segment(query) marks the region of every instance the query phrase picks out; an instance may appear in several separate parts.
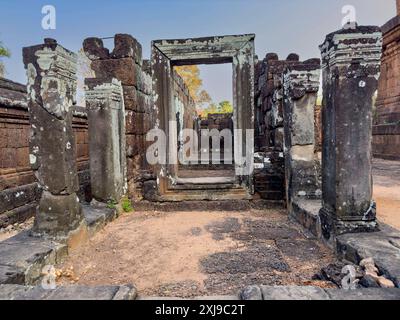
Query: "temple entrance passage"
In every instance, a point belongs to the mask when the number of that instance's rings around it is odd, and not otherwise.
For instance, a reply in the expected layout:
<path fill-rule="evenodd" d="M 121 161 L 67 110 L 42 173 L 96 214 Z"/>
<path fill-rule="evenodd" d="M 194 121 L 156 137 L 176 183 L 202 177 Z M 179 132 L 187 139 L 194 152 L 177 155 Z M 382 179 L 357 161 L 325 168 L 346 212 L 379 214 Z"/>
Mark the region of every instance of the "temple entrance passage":
<path fill-rule="evenodd" d="M 178 165 L 176 176 L 176 181 L 180 184 L 193 185 L 222 184 L 235 184 L 234 152 L 233 107 L 232 64 L 219 64 L 217 65 L 187 65 L 174 67 L 174 100 L 177 128 L 176 132 Z"/>
<path fill-rule="evenodd" d="M 164 40 L 152 41 L 153 90 L 155 95 L 154 103 L 157 113 L 157 128 L 165 131 L 166 143 L 166 163 L 158 165 L 157 171 L 158 179 L 158 187 L 162 200 L 168 201 L 181 200 L 212 200 L 251 199 L 253 194 L 254 110 L 254 35 L 240 35 L 236 36 L 211 37 L 194 39 Z M 232 66 L 232 86 L 233 96 L 231 110 L 226 110 L 224 103 L 220 108 L 225 112 L 219 112 L 218 108 L 203 114 L 196 112 L 196 101 L 186 103 L 186 109 L 179 97 L 179 92 L 176 88 L 188 69 L 201 65 L 229 64 Z"/>

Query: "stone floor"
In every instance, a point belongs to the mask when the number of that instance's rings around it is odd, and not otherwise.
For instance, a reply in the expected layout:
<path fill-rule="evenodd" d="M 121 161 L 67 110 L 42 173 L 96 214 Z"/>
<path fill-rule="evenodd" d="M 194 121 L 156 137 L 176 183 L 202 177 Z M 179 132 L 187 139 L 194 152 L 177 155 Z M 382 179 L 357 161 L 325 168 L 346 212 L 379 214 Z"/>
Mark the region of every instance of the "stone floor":
<path fill-rule="evenodd" d="M 332 288 L 332 284 L 312 280 L 313 275 L 323 267 L 335 260 L 332 253 L 313 238 L 308 238 L 297 224 L 288 221 L 285 210 L 279 209 L 264 211 L 251 210 L 240 212 L 172 212 L 168 213 L 154 212 L 138 212 L 125 215 L 108 225 L 93 238 L 88 245 L 71 253 L 67 261 L 57 267 L 61 270 L 68 270 L 74 274 L 61 278 L 60 284 L 64 285 L 74 283 L 81 285 L 120 285 L 131 283 L 137 287 L 139 296 L 189 297 L 206 296 L 236 295 L 240 290 L 249 285 L 312 285 Z"/>
<path fill-rule="evenodd" d="M 400 161 L 392 161 L 377 159 L 373 159 L 373 166 L 374 188 L 374 198 L 377 203 L 377 212 L 379 220 L 380 220 L 400 230 Z"/>

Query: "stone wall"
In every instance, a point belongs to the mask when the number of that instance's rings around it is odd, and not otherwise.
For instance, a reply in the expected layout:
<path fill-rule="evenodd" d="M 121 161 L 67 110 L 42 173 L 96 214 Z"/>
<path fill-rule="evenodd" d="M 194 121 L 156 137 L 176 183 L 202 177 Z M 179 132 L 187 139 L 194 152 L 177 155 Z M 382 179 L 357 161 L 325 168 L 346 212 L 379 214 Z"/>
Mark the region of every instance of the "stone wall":
<path fill-rule="evenodd" d="M 147 176 L 147 171 L 145 160 L 145 152 L 146 148 L 145 135 L 152 127 L 152 114 L 151 91 L 152 86 L 151 81 L 151 71 L 149 62 L 142 59 L 142 46 L 136 39 L 129 35 L 125 34 L 116 34 L 114 40 L 114 49 L 111 53 L 110 50 L 104 47 L 102 39 L 96 38 L 89 38 L 84 41 L 83 47 L 88 58 L 92 61 L 91 67 L 95 74 L 96 78 L 107 80 L 117 79 L 122 83 L 125 108 L 125 114 L 127 170 L 126 177 L 127 175 L 128 192 L 131 197 L 137 199 L 141 199 L 143 177 Z"/>
<path fill-rule="evenodd" d="M 257 158 L 267 160 L 261 169 L 257 165 L 255 172 L 255 187 L 257 192 L 265 199 L 284 200 L 284 178 L 285 174 L 284 167 L 284 128 L 283 105 L 283 76 L 284 72 L 288 67 L 298 65 L 299 63 L 299 55 L 292 53 L 284 60 L 279 60 L 278 54 L 272 53 L 268 53 L 264 59 L 256 62 L 255 75 L 255 149 L 258 153 Z M 315 106 L 314 113 L 315 152 L 321 152 L 322 139 L 321 106 Z"/>
<path fill-rule="evenodd" d="M 38 199 L 40 199 L 41 191 L 36 182 L 36 179 L 31 168 L 29 158 L 29 141 L 30 129 L 28 109 L 26 97 L 26 86 L 1 78 L 0 79 L 0 228 L 16 222 L 22 221 L 34 215 L 36 208 Z M 90 179 L 88 167 L 88 137 L 86 115 L 80 108 L 76 107 L 73 123 L 77 146 L 76 145 L 80 185 L 81 186 L 79 195 L 82 200 L 90 201 Z"/>
<path fill-rule="evenodd" d="M 269 52 L 263 60 L 256 62 L 255 75 L 255 150 L 258 151 L 261 158 L 268 159 L 262 169 L 256 167 L 255 174 L 255 190 L 260 194 L 262 198 L 270 200 L 282 200 L 285 198 L 284 191 L 284 164 L 283 147 L 284 137 L 283 114 L 283 89 L 282 85 L 283 73 L 286 67 L 299 61 L 299 57 L 294 54 L 290 54 L 286 60 L 280 60 L 277 54 Z"/>
<path fill-rule="evenodd" d="M 400 73 L 399 69 L 400 63 L 400 16 L 396 16 L 382 27 L 383 37 L 383 51 L 381 65 L 381 73 L 379 83 L 373 131 L 373 153 L 375 157 L 393 160 L 400 160 Z"/>
<path fill-rule="evenodd" d="M 183 109 L 183 116 L 180 114 L 178 115 L 183 118 L 180 120 L 183 124 L 183 129 L 194 129 L 194 122 L 197 117 L 196 106 L 194 101 L 191 96 L 187 87 L 182 79 L 177 72 L 173 72 L 174 80 L 174 95 L 176 111 L 178 113 L 181 113 Z"/>
<path fill-rule="evenodd" d="M 156 177 L 147 163 L 145 158 L 147 147 L 153 142 L 146 142 L 146 133 L 155 127 L 156 115 L 153 108 L 152 91 L 152 73 L 150 61 L 142 59 L 142 45 L 129 34 L 117 34 L 114 38 L 114 48 L 112 52 L 104 46 L 103 41 L 98 38 L 89 38 L 84 41 L 83 46 L 85 53 L 91 61 L 91 67 L 97 79 L 111 80 L 116 79 L 120 81 L 123 88 L 126 128 L 126 161 L 128 196 L 136 201 L 142 200 L 146 189 L 145 185 L 147 181 L 154 181 Z M 182 102 L 186 114 L 185 123 L 190 124 L 195 111 L 193 101 L 179 76 L 175 75 L 174 93 L 178 100 Z"/>

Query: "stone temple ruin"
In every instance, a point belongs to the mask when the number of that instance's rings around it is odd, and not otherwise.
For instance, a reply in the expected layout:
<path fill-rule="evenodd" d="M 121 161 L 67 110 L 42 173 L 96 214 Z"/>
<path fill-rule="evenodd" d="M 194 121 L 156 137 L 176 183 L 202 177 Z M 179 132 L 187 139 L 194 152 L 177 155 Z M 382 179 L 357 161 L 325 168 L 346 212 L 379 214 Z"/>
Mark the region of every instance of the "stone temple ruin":
<path fill-rule="evenodd" d="M 357 264 L 365 258 L 374 258 L 378 270 L 398 288 L 400 283 L 398 232 L 377 222 L 377 208 L 372 196 L 372 154 L 381 155 L 389 159 L 400 159 L 399 90 L 395 65 L 400 57 L 397 51 L 400 21 L 399 15 L 382 28 L 371 26 L 345 28 L 327 35 L 320 48 L 322 57 L 301 61 L 297 54 L 291 54 L 284 60 L 269 52 L 262 61 L 254 54 L 255 34 L 152 41 L 151 60 L 143 60 L 141 44 L 129 34 L 116 34 L 114 50 L 105 48 L 100 38 L 84 39 L 83 48 L 96 77 L 85 79 L 86 107 L 77 106 L 75 99 L 77 88 L 77 55 L 52 39 L 45 39 L 43 44 L 23 48 L 23 60 L 27 73 L 27 86 L 0 78 L 0 228 L 35 216 L 33 229 L 0 243 L 0 298 L 17 298 L 29 294 L 40 281 L 42 267 L 58 263 L 71 250 L 85 241 L 117 216 L 117 211 L 108 204 L 128 196 L 136 210 L 166 210 L 224 208 L 240 205 L 267 210 L 271 206 L 285 206 L 289 218 L 299 223 L 309 232 L 335 251 L 339 258 Z M 233 71 L 234 113 L 228 119 L 193 121 L 194 103 L 186 86 L 173 67 L 185 65 L 231 63 Z M 233 137 L 233 164 L 216 165 L 191 163 L 186 166 L 169 160 L 178 157 L 179 128 L 175 127 L 178 118 L 179 127 L 195 129 L 227 128 L 237 130 Z M 151 149 L 155 141 L 147 133 L 153 129 L 161 129 L 165 133 L 166 163 L 150 164 L 146 158 L 149 148 L 156 154 L 162 151 Z M 131 286 L 118 286 L 105 293 L 111 299 L 134 299 L 137 293 Z M 360 297 L 380 296 L 399 299 L 400 293 L 394 289 L 377 289 L 377 291 L 359 291 Z M 312 298 L 339 296 L 324 289 L 299 288 L 297 292 Z M 81 290 L 61 287 L 52 292 L 52 299 L 65 297 L 65 291 Z M 245 289 L 241 297 L 258 296 L 259 287 Z M 323 108 L 315 107 L 322 80 Z M 295 294 L 293 290 L 280 288 L 281 299 Z M 374 94 L 379 90 L 375 112 L 373 108 Z M 35 297 L 44 298 L 44 293 L 39 290 Z M 258 298 L 269 298 L 265 290 Z"/>

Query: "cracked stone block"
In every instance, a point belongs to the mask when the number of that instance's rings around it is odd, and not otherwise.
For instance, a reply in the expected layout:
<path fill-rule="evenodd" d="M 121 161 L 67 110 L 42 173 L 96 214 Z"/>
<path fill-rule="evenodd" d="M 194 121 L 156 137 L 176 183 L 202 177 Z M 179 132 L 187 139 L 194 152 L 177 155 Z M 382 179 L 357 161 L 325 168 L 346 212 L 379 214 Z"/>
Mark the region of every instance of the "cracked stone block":
<path fill-rule="evenodd" d="M 101 39 L 92 37 L 93 38 L 88 38 L 84 40 L 83 45 L 83 49 L 86 55 L 90 60 L 107 59 L 108 59 L 110 55 L 108 49 L 104 47 L 103 41 Z"/>
<path fill-rule="evenodd" d="M 124 58 L 129 57 L 133 58 L 136 63 L 142 66 L 142 46 L 135 38 L 128 34 L 116 34 L 114 37 L 114 49 L 111 55 L 114 58 Z"/>
<path fill-rule="evenodd" d="M 122 58 L 118 59 L 97 60 L 93 61 L 91 67 L 95 71 L 96 78 L 103 79 L 111 80 L 115 78 L 122 82 L 123 85 L 129 86 L 133 86 L 138 87 L 139 80 L 138 67 L 132 58 Z"/>

